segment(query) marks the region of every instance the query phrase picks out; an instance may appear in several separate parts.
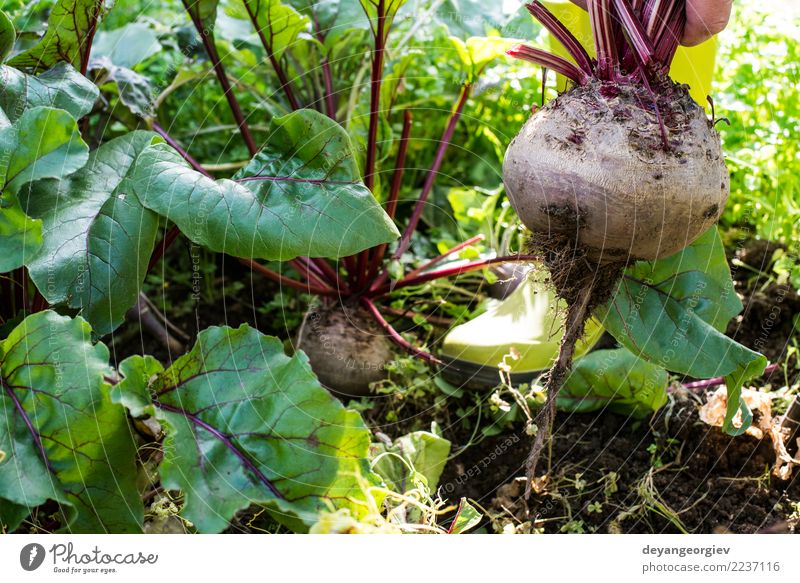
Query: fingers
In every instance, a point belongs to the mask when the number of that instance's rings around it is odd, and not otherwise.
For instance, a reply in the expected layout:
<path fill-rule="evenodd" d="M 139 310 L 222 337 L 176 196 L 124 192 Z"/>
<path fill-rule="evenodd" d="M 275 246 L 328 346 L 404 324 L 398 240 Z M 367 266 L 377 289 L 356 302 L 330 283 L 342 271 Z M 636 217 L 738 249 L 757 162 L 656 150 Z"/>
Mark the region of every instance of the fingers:
<path fill-rule="evenodd" d="M 685 46 L 694 46 L 704 41 L 723 30 L 727 25 L 731 14 L 732 0 L 687 0 L 686 13 L 686 22 L 681 43 Z"/>

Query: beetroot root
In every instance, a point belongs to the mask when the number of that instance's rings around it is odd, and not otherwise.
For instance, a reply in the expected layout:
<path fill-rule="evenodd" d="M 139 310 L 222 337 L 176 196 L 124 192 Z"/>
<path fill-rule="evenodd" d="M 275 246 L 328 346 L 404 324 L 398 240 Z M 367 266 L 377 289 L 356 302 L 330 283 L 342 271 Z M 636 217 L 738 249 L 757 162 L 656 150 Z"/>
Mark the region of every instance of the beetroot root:
<path fill-rule="evenodd" d="M 653 260 L 676 253 L 694 241 L 720 217 L 729 192 L 729 180 L 714 123 L 690 97 L 687 88 L 671 81 L 667 74 L 685 23 L 685 0 L 586 0 L 597 58 L 592 58 L 575 37 L 537 0 L 526 7 L 566 49 L 571 61 L 527 45 L 515 45 L 508 54 L 558 72 L 572 82 L 572 87 L 532 115 L 508 147 L 502 169 L 507 195 L 523 223 L 532 231 L 531 244 L 544 259 L 557 294 L 567 302 L 566 328 L 557 358 L 546 379 L 547 400 L 537 419 L 537 431 L 527 464 L 529 491 L 537 464 L 551 437 L 557 393 L 570 372 L 575 343 L 593 309 L 610 298 L 626 264 L 633 260 Z"/>
<path fill-rule="evenodd" d="M 570 239 L 587 250 L 590 258 L 602 263 L 642 259 L 651 260 L 670 255 L 689 245 L 719 219 L 729 193 L 729 180 L 717 134 L 704 112 L 690 97 L 686 88 L 666 80 L 658 98 L 658 114 L 654 111 L 652 98 L 643 85 L 594 81 L 565 92 L 532 116 L 506 150 L 503 173 L 507 194 L 523 223 L 540 237 L 548 235 Z"/>
<path fill-rule="evenodd" d="M 311 309 L 306 315 L 298 336 L 297 347 L 307 353 L 310 365 L 322 384 L 336 394 L 346 397 L 360 397 L 369 395 L 370 384 L 386 378 L 385 365 L 394 358 L 390 342 L 376 322 L 362 307 L 336 304 Z"/>

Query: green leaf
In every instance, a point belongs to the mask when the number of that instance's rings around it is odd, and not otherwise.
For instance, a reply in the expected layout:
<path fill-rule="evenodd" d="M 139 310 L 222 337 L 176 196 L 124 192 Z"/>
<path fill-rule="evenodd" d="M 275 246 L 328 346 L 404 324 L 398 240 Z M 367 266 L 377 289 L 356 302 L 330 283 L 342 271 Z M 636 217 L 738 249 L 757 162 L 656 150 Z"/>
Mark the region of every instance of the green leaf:
<path fill-rule="evenodd" d="M 143 509 L 136 486 L 135 448 L 123 407 L 110 402 L 104 376 L 111 373 L 108 350 L 103 344 L 91 345 L 91 329 L 85 321 L 60 316 L 50 310 L 28 316 L 0 345 L 0 411 L 0 449 L 8 455 L 0 466 L 0 517 L 10 521 L 9 529 L 16 528 L 23 517 L 18 507 L 31 509 L 49 500 L 59 502 L 64 516 L 63 531 L 76 533 L 139 532 L 143 521 Z"/>
<path fill-rule="evenodd" d="M 503 55 L 516 41 L 499 37 L 471 37 L 464 41 L 454 35 L 448 38 L 453 45 L 466 73 L 467 82 L 473 82 L 494 59 Z"/>
<path fill-rule="evenodd" d="M 0 255 L 0 273 L 6 273 L 23 265 L 27 258 L 31 257 L 42 246 L 42 226 L 41 221 L 31 219 L 22 210 L 17 201 L 10 202 L 10 206 L 2 207 L 3 200 L 0 198 L 0 247 L 3 251 Z"/>
<path fill-rule="evenodd" d="M 165 427 L 164 458 L 160 470 L 163 487 L 184 491 L 185 503 L 182 514 L 202 532 L 218 532 L 224 529 L 236 512 L 253 504 L 263 504 L 279 520 L 300 531 L 315 523 L 319 511 L 347 507 L 356 518 L 367 512 L 364 488 L 380 483 L 367 462 L 370 434 L 358 413 L 346 409 L 322 387 L 308 365 L 308 358 L 301 352 L 286 357 L 281 341 L 244 325 L 239 328 L 213 327 L 201 332 L 192 350 L 146 384 L 158 417 Z M 123 362 L 123 370 L 134 371 L 133 388 L 141 405 L 143 378 L 155 371 L 138 356 Z"/>
<path fill-rule="evenodd" d="M 17 55 L 8 62 L 11 66 L 22 68 L 29 68 L 35 71 L 43 71 L 62 61 L 69 63 L 78 68 L 84 63 L 88 62 L 88 54 L 91 48 L 91 38 L 104 9 L 104 0 L 59 0 L 50 12 L 47 29 L 41 40 L 32 48 Z"/>
<path fill-rule="evenodd" d="M 141 118 L 150 118 L 154 117 L 153 100 L 153 88 L 148 79 L 144 76 L 128 68 L 114 65 L 106 56 L 98 59 L 93 58 L 90 64 L 90 70 L 98 72 L 98 82 L 106 88 L 105 83 L 113 83 L 121 103 L 132 113 Z"/>
<path fill-rule="evenodd" d="M 106 58 L 115 66 L 130 69 L 161 50 L 161 45 L 155 32 L 150 26 L 141 22 L 135 22 L 110 31 L 99 31 L 94 38 L 91 56 L 92 60 Z"/>
<path fill-rule="evenodd" d="M 32 280 L 50 304 L 66 303 L 69 307 L 79 309 L 82 316 L 89 321 L 97 334 L 102 335 L 109 333 L 122 323 L 127 310 L 136 303 L 154 245 L 158 229 L 158 216 L 141 205 L 134 193 L 130 178 L 134 162 L 141 151 L 160 138 L 152 132 L 135 131 L 106 143 L 91 153 L 88 163 L 78 172 L 67 179 L 39 181 L 30 188 L 23 202 L 29 215 L 42 221 L 44 242 L 39 252 L 27 263 Z"/>
<path fill-rule="evenodd" d="M 730 377 L 740 384 L 761 374 L 768 363 L 765 357 L 737 343 L 722 332 L 729 320 L 741 310 L 742 306 L 734 291 L 722 244 L 715 226 L 678 254 L 653 262 L 640 262 L 627 269 L 611 301 L 595 311 L 606 329 L 621 343 L 635 354 L 669 370 L 699 378 Z M 734 384 L 729 384 L 729 402 L 739 408 Z"/>
<path fill-rule="evenodd" d="M 149 384 L 160 374 L 164 371 L 163 365 L 152 356 L 146 355 L 127 358 L 119 365 L 121 379 L 111 390 L 110 396 L 113 402 L 121 404 L 128 409 L 132 416 L 139 417 L 146 415 L 154 415 L 155 412 L 148 389 Z"/>
<path fill-rule="evenodd" d="M 95 84 L 75 70 L 70 64 L 60 63 L 38 76 L 28 75 L 11 67 L 0 65 L 0 84 L 4 88 L 0 93 L 0 105 L 13 123 L 28 109 L 42 106 L 63 109 L 78 120 L 90 112 L 100 93 Z"/>
<path fill-rule="evenodd" d="M 308 26 L 309 19 L 298 13 L 295 9 L 279 0 L 242 0 L 242 6 L 232 5 L 228 6 L 228 12 L 232 15 L 239 18 L 248 18 L 253 21 L 268 54 L 275 59 L 280 59 L 286 48 L 292 45 L 300 32 L 304 31 Z"/>
<path fill-rule="evenodd" d="M 15 124 L 0 129 L 0 241 L 3 251 L 0 257 L 0 274 L 22 266 L 42 244 L 42 223 L 26 215 L 19 203 L 16 193 L 24 184 L 39 179 L 70 174 L 83 166 L 88 156 L 88 148 L 81 139 L 75 120 L 66 111 L 42 107 L 36 107 L 23 112 Z"/>
<path fill-rule="evenodd" d="M 334 48 L 338 40 L 354 29 L 359 29 L 363 30 L 369 28 L 369 21 L 361 6 L 351 0 L 326 0 L 322 2 L 318 0 L 287 0 L 288 4 L 307 17 L 315 24 L 315 28 L 322 34 L 325 40 L 325 45 Z"/>
<path fill-rule="evenodd" d="M 135 191 L 145 206 L 175 222 L 189 239 L 212 250 L 240 257 L 285 260 L 300 256 L 344 257 L 399 237 L 396 227 L 360 180 L 348 137 L 340 126 L 323 114 L 309 110 L 301 110 L 273 120 L 268 142 L 252 161 L 231 180 L 214 181 L 189 168 L 174 150 L 162 144 L 146 148 L 136 163 Z"/>
<path fill-rule="evenodd" d="M 68 175 L 79 169 L 85 164 L 88 157 L 88 148 L 81 138 L 75 119 L 64 110 L 42 107 L 27 109 L 14 125 L 0 130 L 0 190 L 6 194 L 16 194 L 23 185 L 31 181 Z"/>
<path fill-rule="evenodd" d="M 752 413 L 746 403 L 741 397 L 743 382 L 763 374 L 767 361 L 754 360 L 748 363 L 741 364 L 734 373 L 725 377 L 726 386 L 728 399 L 725 418 L 723 422 L 722 429 L 731 436 L 743 435 L 750 426 L 752 421 Z M 736 427 L 733 422 L 736 414 L 740 411 L 742 415 L 740 427 Z"/>
<path fill-rule="evenodd" d="M 482 36 L 497 31 L 504 32 L 503 36 L 519 36 L 515 27 L 508 27 L 509 21 L 514 13 L 519 14 L 526 24 L 534 22 L 528 12 L 522 8 L 520 4 L 500 2 L 487 2 L 483 0 L 442 0 L 436 3 L 436 20 L 442 24 L 450 35 L 456 35 L 465 39 L 472 36 Z M 526 35 L 521 38 L 535 38 L 535 35 Z"/>
<path fill-rule="evenodd" d="M 371 449 L 371 456 L 373 460 L 373 470 L 381 476 L 392 491 L 403 493 L 415 488 L 420 476 L 424 478 L 425 484 L 429 491 L 434 493 L 449 456 L 451 445 L 450 441 L 426 431 L 417 431 L 398 438 L 389 446 L 383 443 L 374 443 Z"/>
<path fill-rule="evenodd" d="M 576 362 L 572 371 L 559 392 L 557 398 L 557 403 L 560 409 L 575 412 L 586 412 L 607 409 L 614 412 L 641 417 L 648 415 L 664 406 L 667 401 L 667 386 L 669 378 L 667 371 L 638 357 L 625 348 L 593 351 Z"/>
<path fill-rule="evenodd" d="M 0 9 L 0 64 L 6 59 L 13 49 L 16 38 L 16 34 L 14 26 L 12 22 L 6 14 Z"/>
<path fill-rule="evenodd" d="M 461 498 L 455 520 L 451 526 L 447 534 L 461 534 L 476 526 L 480 523 L 482 516 L 478 510 L 468 502 L 466 498 Z"/>

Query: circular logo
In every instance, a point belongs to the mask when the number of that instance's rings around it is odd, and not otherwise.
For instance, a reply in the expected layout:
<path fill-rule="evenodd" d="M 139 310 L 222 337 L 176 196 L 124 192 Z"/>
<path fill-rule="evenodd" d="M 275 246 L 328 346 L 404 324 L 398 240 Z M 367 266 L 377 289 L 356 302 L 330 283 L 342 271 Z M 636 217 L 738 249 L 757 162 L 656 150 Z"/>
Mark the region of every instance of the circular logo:
<path fill-rule="evenodd" d="M 40 567 L 45 558 L 45 550 L 43 546 L 37 543 L 30 543 L 23 547 L 20 553 L 20 563 L 23 569 L 27 571 L 33 571 Z"/>

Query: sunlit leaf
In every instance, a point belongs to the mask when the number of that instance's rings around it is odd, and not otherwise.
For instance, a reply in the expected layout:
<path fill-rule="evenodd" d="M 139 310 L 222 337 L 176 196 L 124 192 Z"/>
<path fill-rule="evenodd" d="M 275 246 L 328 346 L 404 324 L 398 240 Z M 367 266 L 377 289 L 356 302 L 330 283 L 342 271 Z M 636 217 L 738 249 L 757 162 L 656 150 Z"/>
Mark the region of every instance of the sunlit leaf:
<path fill-rule="evenodd" d="M 346 507 L 356 518 L 366 511 L 364 488 L 381 482 L 370 470 L 367 458 L 370 434 L 357 412 L 346 409 L 321 386 L 302 351 L 286 357 L 281 341 L 244 325 L 239 328 L 213 327 L 201 332 L 193 349 L 160 374 L 151 375 L 160 367 L 134 356 L 123 363 L 122 371 L 134 375 L 125 379 L 116 396 L 143 412 L 145 391 L 153 396 L 152 406 L 165 427 L 164 460 L 159 469 L 164 487 L 183 491 L 186 502 L 182 514 L 202 532 L 218 532 L 224 529 L 236 512 L 253 504 L 265 505 L 277 519 L 300 531 L 315 523 L 320 511 Z"/>
<path fill-rule="evenodd" d="M 126 311 L 136 302 L 154 245 L 158 226 L 158 216 L 141 205 L 133 191 L 130 177 L 135 159 L 141 151 L 159 138 L 152 132 L 136 131 L 106 143 L 92 152 L 86 166 L 70 177 L 36 182 L 25 194 L 23 202 L 29 215 L 42 221 L 44 243 L 39 252 L 27 262 L 32 279 L 50 304 L 63 303 L 78 310 L 98 334 L 103 335 L 110 332 L 123 322 Z"/>
<path fill-rule="evenodd" d="M 667 386 L 669 378 L 667 371 L 658 366 L 638 357 L 625 348 L 595 350 L 576 361 L 572 371 L 557 395 L 557 405 L 564 410 L 579 412 L 605 410 L 642 417 L 652 413 L 667 403 Z"/>
<path fill-rule="evenodd" d="M 91 344 L 91 329 L 85 321 L 61 316 L 51 311 L 43 311 L 28 317 L 0 344 L 0 450 L 7 453 L 0 465 L 0 520 L 12 531 L 31 509 L 51 499 L 59 504 L 64 516 L 63 531 L 79 533 L 130 533 L 141 531 L 143 508 L 136 486 L 135 447 L 123 407 L 110 402 L 105 376 L 111 374 L 108 350 L 103 344 Z"/>
<path fill-rule="evenodd" d="M 51 10 L 45 34 L 34 47 L 15 56 L 8 63 L 14 67 L 29 68 L 35 71 L 43 71 L 62 61 L 69 63 L 78 68 L 88 63 L 89 52 L 91 48 L 91 40 L 104 9 L 105 0 L 58 0 Z"/>
<path fill-rule="evenodd" d="M 737 343 L 722 332 L 728 322 L 743 306 L 734 291 L 726 258 L 715 226 L 682 252 L 654 262 L 639 262 L 627 269 L 610 302 L 595 311 L 606 328 L 617 340 L 634 353 L 669 370 L 699 378 L 726 377 L 729 381 L 729 404 L 737 409 L 736 385 L 762 374 L 768 362 L 765 357 Z"/>
<path fill-rule="evenodd" d="M 399 235 L 397 229 L 361 181 L 348 136 L 338 123 L 315 111 L 303 110 L 273 120 L 269 141 L 247 166 L 230 180 L 214 181 L 189 168 L 176 152 L 164 144 L 151 146 L 143 151 L 136 164 L 135 190 L 143 205 L 175 222 L 189 239 L 213 250 L 244 258 L 289 259 L 299 256 L 343 257 L 394 239 Z"/>
<path fill-rule="evenodd" d="M 0 84 L 3 88 L 0 92 L 0 106 L 12 122 L 16 121 L 26 110 L 41 106 L 65 110 L 77 120 L 90 113 L 99 94 L 97 86 L 67 63 L 60 63 L 37 76 L 29 75 L 9 66 L 0 66 Z"/>

